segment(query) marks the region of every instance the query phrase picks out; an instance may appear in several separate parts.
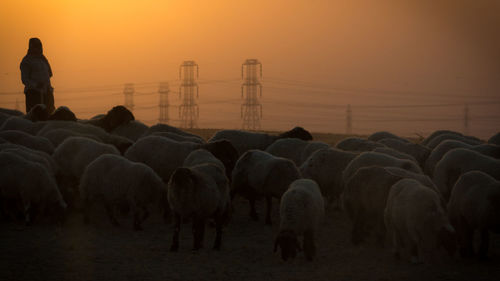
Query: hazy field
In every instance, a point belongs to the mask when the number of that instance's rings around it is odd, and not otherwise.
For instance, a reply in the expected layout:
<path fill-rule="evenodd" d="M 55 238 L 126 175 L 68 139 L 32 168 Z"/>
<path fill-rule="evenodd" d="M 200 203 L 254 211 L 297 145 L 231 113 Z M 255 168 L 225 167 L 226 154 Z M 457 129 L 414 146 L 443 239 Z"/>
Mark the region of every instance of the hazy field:
<path fill-rule="evenodd" d="M 143 231 L 133 232 L 130 218 L 121 218 L 122 226 L 118 228 L 112 226 L 100 210 L 96 210 L 90 225 L 84 225 L 81 214 L 72 214 L 64 227 L 51 226 L 42 222 L 28 228 L 20 222 L 2 223 L 0 231 L 0 280 L 427 280 L 500 280 L 500 235 L 493 235 L 491 244 L 492 260 L 485 262 L 458 259 L 454 260 L 442 255 L 441 261 L 433 265 L 413 265 L 404 260 L 395 260 L 392 256 L 389 244 L 383 249 L 370 240 L 362 246 L 352 246 L 349 241 L 351 224 L 345 213 L 329 210 L 317 239 L 318 255 L 313 262 L 306 262 L 301 252 L 293 262 L 283 262 L 278 254 L 273 254 L 274 238 L 278 230 L 278 202 L 274 201 L 273 226 L 265 226 L 263 220 L 256 222 L 249 220 L 247 202 L 239 198 L 234 202 L 235 212 L 231 222 L 224 231 L 222 250 L 218 252 L 211 250 L 214 234 L 214 228 L 207 227 L 205 239 L 205 248 L 198 252 L 191 252 L 192 243 L 191 226 L 186 223 L 181 230 L 180 250 L 177 254 L 168 252 L 172 237 L 172 225 L 165 225 L 158 215 L 154 215 L 145 222 Z M 315 138 L 332 144 L 345 136 L 339 135 L 315 134 Z M 201 136 L 210 136 L 214 130 L 196 130 Z M 261 216 L 264 212 L 264 202 L 259 202 L 257 209 Z"/>

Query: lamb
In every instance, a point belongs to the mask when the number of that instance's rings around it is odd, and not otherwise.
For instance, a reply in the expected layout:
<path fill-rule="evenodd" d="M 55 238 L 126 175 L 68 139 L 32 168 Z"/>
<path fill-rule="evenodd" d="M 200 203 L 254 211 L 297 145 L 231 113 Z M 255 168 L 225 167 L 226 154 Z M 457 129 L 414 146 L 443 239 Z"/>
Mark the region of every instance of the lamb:
<path fill-rule="evenodd" d="M 385 145 L 379 143 L 364 139 L 355 137 L 350 137 L 342 140 L 337 143 L 335 147 L 342 150 L 349 151 L 371 151 L 379 147 L 385 147 Z"/>
<path fill-rule="evenodd" d="M 427 261 L 435 249 L 442 246 L 447 250 L 450 255 L 453 255 L 456 247 L 455 240 L 455 230 L 448 220 L 446 213 L 441 206 L 439 197 L 436 192 L 423 185 L 415 179 L 402 179 L 392 186 L 388 196 L 387 203 L 384 213 L 384 218 L 387 229 L 393 235 L 394 251 L 395 257 L 399 259 L 401 252 L 401 247 L 409 246 L 412 264 L 423 260 Z"/>
<path fill-rule="evenodd" d="M 178 133 L 168 132 L 153 132 L 155 133 L 151 133 L 151 135 L 165 137 L 175 141 L 182 142 L 186 141 L 200 144 L 205 144 L 206 142 L 198 137 L 194 137 L 182 135 L 176 134 Z"/>
<path fill-rule="evenodd" d="M 127 123 L 123 124 L 122 124 L 111 131 L 112 134 L 124 137 L 129 139 L 135 142 L 136 141 L 147 131 L 149 127 L 141 122 L 136 120 L 133 120 Z"/>
<path fill-rule="evenodd" d="M 496 134 L 489 138 L 488 143 L 496 145 L 500 145 L 500 132 Z"/>
<path fill-rule="evenodd" d="M 120 105 L 114 107 L 110 110 L 105 115 L 95 118 L 88 120 L 80 120 L 80 122 L 87 124 L 93 125 L 99 127 L 103 129 L 108 133 L 112 131 L 121 125 L 126 124 L 131 121 L 135 120 L 134 115 L 125 107 Z"/>
<path fill-rule="evenodd" d="M 358 154 L 353 152 L 345 151 L 333 148 L 319 150 L 312 154 L 300 167 L 300 171 L 303 177 L 314 180 L 319 186 L 322 194 L 327 200 L 330 203 L 338 199 L 344 188 L 344 182 L 342 177 L 342 173 L 345 168 Z"/>
<path fill-rule="evenodd" d="M 418 161 L 412 156 L 407 154 L 388 147 L 378 147 L 373 150 L 373 152 L 383 153 L 399 159 L 401 159 L 413 161 L 413 162 L 418 164 Z"/>
<path fill-rule="evenodd" d="M 420 166 L 420 167 L 424 167 L 425 162 L 429 155 L 431 151 L 430 149 L 422 145 L 408 142 L 404 142 L 396 139 L 383 139 L 378 142 L 381 143 L 388 147 L 407 154 L 412 156 L 416 159 Z"/>
<path fill-rule="evenodd" d="M 342 199 L 344 208 L 352 221 L 351 242 L 356 245 L 363 241 L 368 231 L 374 228 L 378 243 L 383 245 L 385 240 L 386 230 L 384 220 L 384 212 L 386 205 L 388 195 L 392 185 L 398 181 L 405 178 L 415 179 L 423 185 L 437 191 L 431 179 L 427 176 L 415 173 L 396 167 L 390 167 L 371 166 L 358 169 L 348 182 L 346 183 Z M 445 205 L 444 200 L 441 200 L 443 208 Z"/>
<path fill-rule="evenodd" d="M 0 187 L 0 202 L 3 206 L 3 209 L 9 211 L 9 207 L 14 204 L 13 211 L 17 212 L 17 204 L 21 205 L 24 215 L 26 224 L 31 224 L 36 213 L 42 214 L 51 215 L 58 219 L 62 219 L 67 206 L 63 199 L 53 178 L 42 165 L 32 162 L 17 155 L 13 152 L 4 151 L 0 151 Z"/>
<path fill-rule="evenodd" d="M 487 255 L 489 242 L 489 232 L 500 233 L 500 182 L 496 180 L 491 176 L 481 171 L 471 171 L 462 175 L 458 180 L 453 188 L 448 206 L 448 212 L 451 223 L 457 231 L 460 253 L 462 257 L 470 257 L 474 255 L 474 231 L 479 230 L 481 239 L 478 253 L 480 259 L 487 259 Z"/>
<path fill-rule="evenodd" d="M 189 137 L 198 138 L 199 140 L 204 142 L 203 138 L 194 134 L 189 133 L 175 127 L 165 124 L 158 123 L 158 124 L 151 126 L 143 135 L 143 137 L 148 136 L 156 132 L 167 132 L 174 133 L 178 135 Z"/>
<path fill-rule="evenodd" d="M 54 150 L 54 146 L 52 145 L 50 141 L 45 138 L 31 135 L 22 131 L 10 130 L 0 131 L 0 137 L 12 143 L 18 144 L 32 149 L 42 151 L 47 153 L 52 154 Z"/>
<path fill-rule="evenodd" d="M 119 151 L 114 147 L 110 145 L 101 143 L 84 137 L 69 137 L 57 147 L 53 154 L 53 157 L 59 168 L 59 173 L 57 176 L 58 183 L 65 199 L 70 206 L 74 206 L 79 198 L 78 193 L 77 185 L 87 166 L 94 160 L 101 155 L 106 154 L 111 154 L 120 155 Z"/>
<path fill-rule="evenodd" d="M 180 229 L 183 218 L 193 218 L 193 249 L 196 250 L 202 248 L 204 235 L 205 223 L 207 218 L 215 218 L 216 235 L 213 248 L 220 251 L 222 236 L 222 228 L 228 217 L 230 208 L 229 187 L 229 182 L 223 170 L 217 165 L 210 163 L 205 163 L 187 167 L 179 167 L 173 173 L 168 184 L 168 201 L 171 209 L 174 215 L 174 234 L 170 251 L 178 251 Z"/>
<path fill-rule="evenodd" d="M 255 209 L 255 201 L 265 196 L 267 205 L 266 218 L 265 224 L 271 225 L 272 197 L 280 199 L 282 195 L 288 188 L 290 183 L 301 177 L 299 170 L 292 161 L 284 158 L 274 156 L 266 152 L 258 150 L 249 150 L 242 155 L 238 160 L 232 173 L 231 198 L 238 194 L 250 201 L 250 215 L 253 220 L 258 220 L 258 215 Z"/>
<path fill-rule="evenodd" d="M 354 174 L 359 168 L 364 167 L 375 165 L 385 167 L 397 167 L 416 173 L 422 173 L 422 172 L 418 165 L 412 161 L 400 159 L 390 156 L 386 154 L 374 152 L 363 152 L 355 158 L 348 164 L 343 172 L 343 179 L 346 183 Z"/>
<path fill-rule="evenodd" d="M 271 135 L 264 133 L 250 132 L 239 130 L 222 130 L 215 133 L 209 141 L 210 142 L 223 139 L 226 139 L 232 143 L 238 152 L 240 156 L 247 151 L 253 149 L 258 149 L 263 151 L 267 149 L 271 144 L 280 139 L 287 138 L 297 138 L 303 140 L 312 140 L 312 135 L 307 131 L 301 127 L 296 127 L 291 130 L 283 133 L 279 135 Z"/>
<path fill-rule="evenodd" d="M 483 143 L 482 141 L 474 137 L 466 136 L 462 136 L 454 134 L 442 134 L 432 139 L 427 145 L 428 148 L 433 149 L 437 146 L 442 142 L 446 140 L 455 140 L 463 142 L 472 145 L 478 145 Z"/>
<path fill-rule="evenodd" d="M 279 233 L 275 241 L 274 251 L 275 253 L 280 246 L 282 259 L 286 261 L 289 258 L 294 259 L 297 251 L 301 249 L 298 239 L 298 237 L 303 236 L 303 249 L 307 260 L 312 260 L 315 256 L 316 252 L 315 237 L 318 231 L 320 223 L 324 216 L 324 204 L 322 196 L 318 186 L 313 180 L 307 179 L 298 179 L 291 183 L 289 189 L 283 194 L 280 206 L 280 224 Z"/>
<path fill-rule="evenodd" d="M 432 176 L 436 165 L 448 151 L 457 148 L 464 148 L 472 150 L 488 156 L 496 158 L 500 158 L 500 147 L 495 145 L 489 144 L 471 145 L 460 141 L 452 140 L 446 140 L 442 142 L 431 151 L 431 153 L 427 159 L 424 167 L 424 171 L 427 175 Z"/>
<path fill-rule="evenodd" d="M 283 138 L 285 139 L 280 139 L 271 144 L 266 150 L 269 153 L 275 156 L 286 158 L 292 160 L 299 167 L 311 154 L 320 149 L 329 148 L 329 145 L 323 142 L 313 141 L 305 141 L 300 139 L 292 138 Z"/>
<path fill-rule="evenodd" d="M 149 167 L 141 163 L 132 162 L 121 156 L 113 154 L 105 154 L 98 157 L 87 166 L 81 178 L 79 186 L 80 195 L 84 206 L 84 220 L 88 224 L 90 207 L 99 200 L 103 201 L 108 215 L 112 224 L 118 226 L 119 224 L 115 216 L 115 210 L 126 206 L 130 208 L 134 217 L 133 224 L 134 230 L 142 230 L 142 222 L 149 216 L 148 206 L 155 203 L 168 204 L 160 200 L 166 198 L 167 190 L 166 186 L 158 175 Z"/>
<path fill-rule="evenodd" d="M 394 139 L 409 143 L 408 139 L 402 138 L 391 133 L 386 131 L 380 131 L 374 133 L 368 137 L 368 140 L 376 142 L 379 142 L 380 140 L 387 139 Z"/>
<path fill-rule="evenodd" d="M 460 176 L 468 171 L 477 170 L 484 172 L 492 176 L 498 180 L 500 180 L 500 160 L 484 155 L 478 152 L 465 149 L 459 148 L 448 151 L 437 164 L 434 172 L 433 179 L 437 187 L 446 200 L 448 200 L 452 191 L 453 187 Z"/>

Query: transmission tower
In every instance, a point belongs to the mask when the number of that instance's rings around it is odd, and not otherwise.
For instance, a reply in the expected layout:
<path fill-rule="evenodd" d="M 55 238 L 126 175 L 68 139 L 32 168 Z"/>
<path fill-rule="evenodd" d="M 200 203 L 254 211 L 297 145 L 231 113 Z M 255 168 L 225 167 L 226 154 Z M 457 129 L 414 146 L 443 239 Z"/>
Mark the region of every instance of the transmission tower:
<path fill-rule="evenodd" d="M 170 90 L 169 89 L 169 84 L 166 82 L 161 82 L 159 86 L 158 93 L 159 91 L 159 113 L 159 123 L 168 124 L 169 120 L 169 104 L 168 95 Z"/>
<path fill-rule="evenodd" d="M 199 93 L 197 82 L 196 84 L 194 72 L 196 67 L 196 78 L 198 78 L 199 70 L 198 64 L 193 61 L 184 61 L 179 70 L 179 78 L 181 82 L 179 93 L 180 98 L 182 98 L 182 103 L 179 107 L 179 116 L 181 120 L 181 124 L 180 127 L 185 128 L 196 128 L 199 115 L 199 108 L 195 101 L 194 94 L 196 88 L 196 97 L 198 97 Z"/>
<path fill-rule="evenodd" d="M 133 98 L 135 90 L 134 85 L 133 83 L 126 83 L 124 86 L 123 95 L 124 93 L 124 106 L 132 112 L 134 107 L 134 102 Z"/>
<path fill-rule="evenodd" d="M 257 130 L 261 128 L 260 120 L 262 117 L 262 107 L 256 95 L 259 87 L 260 97 L 262 97 L 262 86 L 259 80 L 259 76 L 257 74 L 257 67 L 260 66 L 260 78 L 262 78 L 262 64 L 256 59 L 247 59 L 242 65 L 242 75 L 243 83 L 241 87 L 243 102 L 241 106 L 241 117 L 243 120 L 242 128 L 248 130 Z"/>

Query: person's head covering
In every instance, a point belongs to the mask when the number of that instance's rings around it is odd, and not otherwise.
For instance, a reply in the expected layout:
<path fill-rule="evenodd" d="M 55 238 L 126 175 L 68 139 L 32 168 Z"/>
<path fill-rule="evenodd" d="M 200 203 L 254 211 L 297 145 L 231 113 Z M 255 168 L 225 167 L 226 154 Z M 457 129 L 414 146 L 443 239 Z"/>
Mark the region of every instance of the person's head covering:
<path fill-rule="evenodd" d="M 42 43 L 39 38 L 30 38 L 29 43 L 28 55 L 43 55 L 43 50 Z"/>

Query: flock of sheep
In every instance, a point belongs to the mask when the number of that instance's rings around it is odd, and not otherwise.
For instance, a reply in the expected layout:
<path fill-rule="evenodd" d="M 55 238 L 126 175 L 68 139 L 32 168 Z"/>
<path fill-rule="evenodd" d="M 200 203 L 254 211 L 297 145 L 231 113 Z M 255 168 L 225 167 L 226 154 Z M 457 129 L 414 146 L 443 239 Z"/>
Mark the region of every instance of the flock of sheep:
<path fill-rule="evenodd" d="M 265 223 L 270 225 L 273 198 L 279 199 L 279 232 L 275 238 L 274 251 L 280 249 L 283 260 L 294 258 L 302 249 L 307 260 L 313 260 L 316 250 L 315 237 L 325 216 L 325 208 L 336 208 L 346 212 L 352 222 L 351 243 L 360 244 L 372 233 L 382 245 L 388 235 L 392 238 L 395 257 L 408 256 L 412 262 L 426 261 L 437 248 L 444 248 L 453 256 L 457 247 L 462 258 L 475 255 L 474 232 L 480 232 L 479 258 L 487 258 L 489 232 L 500 233 L 500 132 L 485 142 L 473 137 L 450 131 L 436 131 L 418 144 L 387 132 L 376 132 L 366 139 L 353 137 L 344 139 L 332 147 L 323 142 L 313 141 L 310 133 L 299 127 L 279 135 L 232 130 L 221 130 L 208 140 L 165 124 L 159 124 L 149 127 L 134 119 L 134 115 L 123 106 L 116 106 L 108 112 L 88 120 L 80 120 L 66 107 L 60 107 L 50 115 L 43 105 L 38 105 L 25 115 L 16 110 L 0 109 L 0 214 L 3 220 L 23 219 L 28 225 L 41 216 L 62 223 L 67 213 L 82 212 L 86 224 L 97 219 L 91 212 L 95 205 L 103 206 L 112 224 L 119 225 L 116 213 L 130 213 L 134 230 L 140 230 L 151 211 L 160 211 L 166 223 L 174 222 L 174 233 L 170 251 L 178 251 L 181 225 L 192 222 L 193 246 L 195 250 L 202 247 L 206 222 L 214 224 L 216 233 L 213 249 L 220 250 L 222 241 L 222 231 L 231 221 L 234 197 L 241 196 L 249 201 L 251 219 L 259 220 L 255 202 L 264 198 L 267 202 Z"/>

